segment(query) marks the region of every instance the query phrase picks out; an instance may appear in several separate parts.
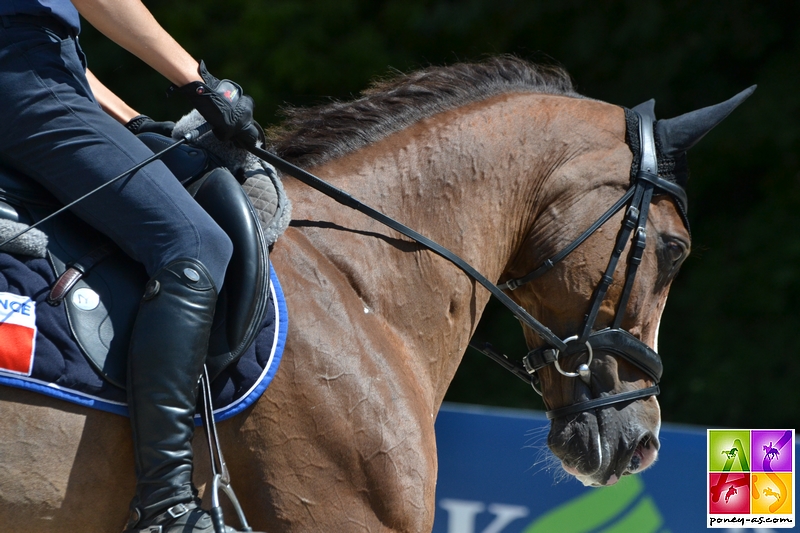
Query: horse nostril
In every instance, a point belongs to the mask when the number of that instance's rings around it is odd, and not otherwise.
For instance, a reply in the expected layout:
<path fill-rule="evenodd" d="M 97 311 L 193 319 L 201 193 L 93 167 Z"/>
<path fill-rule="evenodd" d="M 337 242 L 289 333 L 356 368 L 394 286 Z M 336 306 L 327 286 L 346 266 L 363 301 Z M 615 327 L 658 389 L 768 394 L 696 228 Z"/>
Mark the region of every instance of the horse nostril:
<path fill-rule="evenodd" d="M 627 471 L 632 473 L 646 468 L 654 462 L 658 452 L 659 444 L 657 438 L 649 432 L 640 439 L 629 462 Z"/>
<path fill-rule="evenodd" d="M 657 437 L 650 433 L 648 433 L 641 439 L 639 444 L 640 448 L 645 449 L 651 449 L 651 446 L 654 451 L 658 451 L 660 447 L 660 444 Z"/>
<path fill-rule="evenodd" d="M 637 450 L 650 450 L 657 451 L 659 447 L 659 444 L 657 440 L 650 432 L 641 437 L 637 445 Z"/>

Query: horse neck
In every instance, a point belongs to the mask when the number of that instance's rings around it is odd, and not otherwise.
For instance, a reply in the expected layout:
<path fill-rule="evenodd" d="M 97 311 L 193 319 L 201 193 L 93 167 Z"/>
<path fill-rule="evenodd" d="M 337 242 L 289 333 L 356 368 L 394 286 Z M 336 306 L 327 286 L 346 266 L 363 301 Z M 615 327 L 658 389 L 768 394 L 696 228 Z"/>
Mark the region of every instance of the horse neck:
<path fill-rule="evenodd" d="M 360 200 L 420 232 L 459 255 L 490 280 L 497 281 L 524 241 L 534 221 L 547 179 L 567 151 L 564 140 L 543 135 L 560 108 L 582 102 L 571 98 L 531 94 L 512 94 L 497 97 L 433 116 L 366 148 L 313 170 Z M 367 309 L 383 317 L 389 329 L 403 347 L 402 353 L 413 354 L 411 363 L 421 383 L 426 383 L 433 403 L 438 408 L 490 295 L 452 263 L 414 244 L 362 215 L 289 184 L 296 219 L 322 220 L 352 231 L 339 231 L 333 240 L 330 232 L 307 232 L 307 237 L 344 272 Z"/>

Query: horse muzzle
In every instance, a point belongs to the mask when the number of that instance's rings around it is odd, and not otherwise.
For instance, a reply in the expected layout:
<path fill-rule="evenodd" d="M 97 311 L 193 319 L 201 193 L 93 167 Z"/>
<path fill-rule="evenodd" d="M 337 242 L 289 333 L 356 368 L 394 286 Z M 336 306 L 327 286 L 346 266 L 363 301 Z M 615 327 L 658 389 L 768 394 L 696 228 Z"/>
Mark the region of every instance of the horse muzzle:
<path fill-rule="evenodd" d="M 587 486 L 609 486 L 618 482 L 622 476 L 642 472 L 656 461 L 660 445 L 657 434 L 660 427 L 647 427 L 649 418 L 639 411 L 644 407 L 635 403 L 622 409 L 607 409 L 593 413 L 582 413 L 569 419 L 553 420 L 548 438 L 548 447 L 560 461 L 563 469 Z"/>

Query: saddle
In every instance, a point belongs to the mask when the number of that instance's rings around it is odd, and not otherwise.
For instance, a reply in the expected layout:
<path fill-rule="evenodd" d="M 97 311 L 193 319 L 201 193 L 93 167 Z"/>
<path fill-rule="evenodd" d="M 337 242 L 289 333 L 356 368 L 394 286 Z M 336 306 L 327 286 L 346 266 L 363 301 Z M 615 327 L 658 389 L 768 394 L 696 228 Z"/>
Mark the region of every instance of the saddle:
<path fill-rule="evenodd" d="M 127 354 L 133 324 L 148 277 L 143 267 L 124 253 L 109 239 L 70 212 L 66 211 L 36 227 L 47 236 L 46 256 L 57 280 L 47 299 L 51 305 L 64 305 L 70 328 L 83 354 L 99 374 L 110 383 L 124 390 L 126 382 Z M 211 155 L 199 147 L 182 145 L 165 154 L 162 160 L 193 196 L 232 240 L 234 250 L 218 300 L 206 364 L 211 380 L 239 358 L 255 339 L 265 319 L 270 281 L 268 248 L 258 215 L 237 179 Z M 60 202 L 38 183 L 11 169 L 0 167 L 0 219 L 30 225 L 41 220 L 62 206 Z M 138 137 L 155 152 L 172 143 L 170 139 L 154 134 L 143 134 Z"/>

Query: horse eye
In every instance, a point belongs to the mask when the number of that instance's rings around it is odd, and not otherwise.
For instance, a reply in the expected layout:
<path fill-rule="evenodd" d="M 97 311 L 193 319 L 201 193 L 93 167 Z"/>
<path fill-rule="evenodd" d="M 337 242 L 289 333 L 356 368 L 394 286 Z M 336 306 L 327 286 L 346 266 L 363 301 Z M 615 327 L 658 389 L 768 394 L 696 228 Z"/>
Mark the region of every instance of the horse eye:
<path fill-rule="evenodd" d="M 686 246 L 679 241 L 673 240 L 669 240 L 665 242 L 665 246 L 666 256 L 670 263 L 670 264 L 674 265 L 680 261 L 684 257 L 686 250 Z"/>

